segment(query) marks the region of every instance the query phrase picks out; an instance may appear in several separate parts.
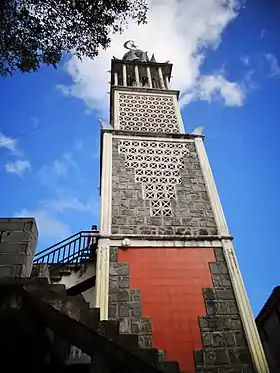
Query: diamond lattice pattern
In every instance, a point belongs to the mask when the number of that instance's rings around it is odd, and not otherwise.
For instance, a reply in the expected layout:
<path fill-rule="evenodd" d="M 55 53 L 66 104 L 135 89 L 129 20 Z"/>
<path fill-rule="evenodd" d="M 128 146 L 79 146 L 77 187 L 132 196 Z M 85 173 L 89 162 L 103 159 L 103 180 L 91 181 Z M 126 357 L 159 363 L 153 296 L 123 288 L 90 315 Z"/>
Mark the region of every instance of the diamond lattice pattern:
<path fill-rule="evenodd" d="M 177 115 L 176 113 L 174 100 L 172 96 L 161 95 L 151 95 L 119 94 L 119 127 L 121 130 L 140 131 L 154 132 L 173 133 L 179 133 L 179 125 Z"/>
<path fill-rule="evenodd" d="M 125 163 L 126 167 L 133 168 L 135 172 L 135 182 L 142 183 L 143 199 L 150 201 L 151 216 L 172 216 L 171 199 L 176 200 L 176 185 L 181 183 L 180 169 L 184 168 L 183 157 L 189 154 L 188 144 L 179 142 L 151 141 L 146 141 L 120 140 L 118 144 L 118 152 L 125 155 Z"/>

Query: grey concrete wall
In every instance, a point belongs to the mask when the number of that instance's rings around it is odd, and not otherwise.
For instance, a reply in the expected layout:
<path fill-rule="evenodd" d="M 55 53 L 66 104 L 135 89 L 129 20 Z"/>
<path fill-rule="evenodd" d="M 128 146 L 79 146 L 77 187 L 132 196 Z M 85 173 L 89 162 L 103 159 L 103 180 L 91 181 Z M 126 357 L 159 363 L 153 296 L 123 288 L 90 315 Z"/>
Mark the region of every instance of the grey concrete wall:
<path fill-rule="evenodd" d="M 138 168 L 137 172 L 140 172 L 141 166 L 153 161 L 146 161 L 146 159 L 156 159 L 159 154 L 162 160 L 165 151 L 168 159 L 173 160 L 179 174 L 181 183 L 175 185 L 176 198 L 166 198 L 167 201 L 170 200 L 171 216 L 152 216 L 151 205 L 151 200 L 144 199 L 144 192 L 142 182 L 135 182 L 136 169 L 131 166 L 131 161 L 127 162 L 128 157 L 133 156 L 132 150 L 125 149 L 125 154 L 119 151 L 119 140 L 113 137 L 112 166 L 112 234 L 162 235 L 194 236 L 217 235 L 217 230 L 207 191 L 195 147 L 194 142 L 187 142 L 182 146 L 186 146 L 187 154 L 180 156 L 170 156 L 168 146 L 163 150 L 159 148 L 155 150 L 151 147 L 156 143 L 151 140 L 146 141 L 143 147 L 143 140 L 141 152 L 146 151 L 138 156 L 143 157 L 142 161 L 138 161 Z M 160 160 L 156 170 L 161 173 L 161 163 L 167 172 L 173 165 Z M 182 143 L 176 143 L 174 138 L 174 147 L 170 150 L 174 153 L 174 149 Z M 132 141 L 137 149 L 137 144 L 142 142 L 136 139 Z M 149 154 L 149 150 L 154 152 L 151 158 Z M 179 168 L 177 164 L 179 162 L 183 165 Z M 160 180 L 164 180 L 165 176 L 163 171 L 163 176 Z M 166 188 L 166 184 L 163 181 L 162 185 Z M 173 176 L 174 171 L 170 170 Z M 133 140 L 128 137 L 128 141 Z M 158 190 L 154 190 L 159 195 Z"/>
<path fill-rule="evenodd" d="M 0 277 L 29 277 L 32 269 L 33 258 L 37 244 L 38 232 L 35 220 L 34 218 L 0 218 Z"/>
<path fill-rule="evenodd" d="M 65 285 L 66 289 L 67 289 L 80 283 L 88 279 L 96 274 L 96 267 L 95 263 L 91 262 L 88 262 L 84 267 L 77 271 L 73 269 L 70 274 L 64 275 L 63 274 L 60 281 L 55 283 Z M 90 307 L 95 307 L 95 291 L 96 291 L 95 287 L 93 287 L 82 293 L 82 294 L 86 302 L 90 303 Z"/>

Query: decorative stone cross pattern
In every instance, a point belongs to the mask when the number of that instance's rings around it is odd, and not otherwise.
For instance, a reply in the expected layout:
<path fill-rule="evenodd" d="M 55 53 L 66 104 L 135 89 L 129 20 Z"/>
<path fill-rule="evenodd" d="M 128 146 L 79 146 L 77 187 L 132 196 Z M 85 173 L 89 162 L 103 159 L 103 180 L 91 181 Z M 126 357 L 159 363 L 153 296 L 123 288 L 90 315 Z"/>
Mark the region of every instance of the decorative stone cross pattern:
<path fill-rule="evenodd" d="M 179 142 L 155 141 L 149 140 L 145 141 L 131 140 L 120 140 L 118 144 L 118 152 L 125 155 L 125 163 L 126 167 L 134 168 L 135 174 L 135 182 L 142 184 L 143 199 L 150 201 L 151 216 L 172 216 L 171 200 L 176 198 L 176 185 L 181 183 L 180 169 L 184 168 L 183 157 L 189 154 L 188 144 Z"/>

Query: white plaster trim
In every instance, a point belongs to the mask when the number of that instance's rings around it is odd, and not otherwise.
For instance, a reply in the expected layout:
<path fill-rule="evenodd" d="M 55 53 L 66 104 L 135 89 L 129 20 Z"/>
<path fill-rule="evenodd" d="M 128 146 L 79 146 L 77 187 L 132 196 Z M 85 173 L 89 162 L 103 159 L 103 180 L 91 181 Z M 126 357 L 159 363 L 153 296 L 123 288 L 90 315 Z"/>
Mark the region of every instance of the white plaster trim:
<path fill-rule="evenodd" d="M 149 141 L 168 142 L 189 143 L 194 142 L 194 139 L 185 139 L 169 138 L 159 137 L 155 137 L 145 136 L 147 137 L 141 136 L 136 136 L 122 135 L 118 135 L 114 134 L 113 137 L 117 139 L 130 140 L 135 141 L 139 140 L 140 141 L 146 140 L 144 141 Z"/>
<path fill-rule="evenodd" d="M 103 133 L 103 140 L 102 163 L 102 172 L 101 189 L 100 212 L 100 230 L 99 228 L 100 235 L 110 235 L 111 231 L 111 214 L 112 192 L 112 134 L 107 132 Z"/>
<path fill-rule="evenodd" d="M 185 133 L 184 126 L 180 109 L 178 101 L 177 96 L 173 95 L 173 100 L 176 113 L 177 120 L 179 125 L 179 133 Z"/>
<path fill-rule="evenodd" d="M 222 239 L 223 250 L 228 267 L 229 272 L 234 292 L 245 332 L 252 359 L 256 372 L 261 373 L 269 373 L 269 370 L 264 352 L 254 319 L 245 288 L 231 240 L 226 239 Z M 205 182 L 215 218 L 219 235 L 224 236 L 229 235 L 229 232 L 213 176 L 205 149 L 203 142 L 201 138 L 195 138 L 195 142 L 196 148 Z"/>
<path fill-rule="evenodd" d="M 114 93 L 114 121 L 113 125 L 114 129 L 118 130 L 119 128 L 119 96 L 120 92 L 115 90 Z M 123 67 L 124 65 L 126 69 L 126 67 L 124 64 Z"/>
<path fill-rule="evenodd" d="M 95 301 L 96 307 L 100 308 L 100 320 L 108 320 L 108 308 L 109 286 L 109 261 L 110 239 L 99 239 L 98 244 L 97 256 L 96 273 L 96 284 L 95 286 L 96 290 L 95 294 L 96 298 Z"/>
<path fill-rule="evenodd" d="M 220 235 L 229 235 L 229 232 L 226 221 L 218 194 L 213 175 L 210 166 L 203 142 L 202 138 L 195 138 L 194 140 L 197 152 L 205 182 L 206 186 L 208 190 L 209 197 L 215 217 L 218 230 Z"/>
<path fill-rule="evenodd" d="M 160 248 L 188 248 L 205 248 L 222 247 L 221 240 L 210 241 L 204 240 L 200 241 L 192 240 L 194 241 L 164 240 L 143 240 L 135 239 L 128 237 L 130 241 L 130 246 L 123 249 L 125 249 L 130 247 L 135 248 L 153 248 L 151 247 Z M 111 237 L 110 240 L 110 246 L 117 246 L 121 248 L 123 239 L 115 239 Z"/>

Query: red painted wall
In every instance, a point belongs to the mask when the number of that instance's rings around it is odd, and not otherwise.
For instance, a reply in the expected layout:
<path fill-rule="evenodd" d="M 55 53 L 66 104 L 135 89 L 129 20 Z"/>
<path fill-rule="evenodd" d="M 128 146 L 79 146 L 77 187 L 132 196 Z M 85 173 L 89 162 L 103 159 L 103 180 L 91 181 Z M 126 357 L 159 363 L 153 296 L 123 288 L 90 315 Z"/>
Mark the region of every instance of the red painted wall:
<path fill-rule="evenodd" d="M 130 263 L 130 287 L 141 289 L 143 316 L 152 318 L 154 346 L 165 350 L 167 359 L 179 361 L 181 371 L 189 373 L 195 372 L 193 349 L 202 349 L 201 337 L 197 318 L 206 314 L 202 292 L 203 287 L 212 287 L 212 283 L 208 263 L 215 261 L 213 249 L 207 248 L 130 248 L 125 250 L 119 249 L 119 262 Z"/>

